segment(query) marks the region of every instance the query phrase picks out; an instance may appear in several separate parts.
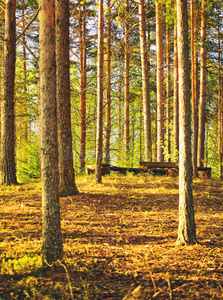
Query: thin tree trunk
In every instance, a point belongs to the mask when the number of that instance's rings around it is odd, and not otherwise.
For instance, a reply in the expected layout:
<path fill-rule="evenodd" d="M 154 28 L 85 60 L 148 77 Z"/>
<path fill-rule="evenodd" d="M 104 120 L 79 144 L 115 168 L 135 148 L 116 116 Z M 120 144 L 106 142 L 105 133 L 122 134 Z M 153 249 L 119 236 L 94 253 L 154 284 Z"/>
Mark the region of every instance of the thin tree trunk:
<path fill-rule="evenodd" d="M 222 179 L 223 177 L 223 148 L 222 143 L 223 133 L 222 131 L 223 127 L 223 123 L 222 104 L 222 95 L 221 84 L 222 80 L 221 75 L 221 41 L 219 36 L 219 40 L 218 42 L 219 46 L 218 59 L 218 144 L 219 162 L 219 178 Z"/>
<path fill-rule="evenodd" d="M 80 172 L 83 172 L 85 170 L 86 148 L 86 83 L 87 85 L 86 78 L 86 16 L 85 5 L 80 3 L 79 27 L 79 31 L 80 53 L 80 82 L 81 94 L 80 115 Z M 81 8 L 83 8 L 83 12 L 82 10 Z"/>
<path fill-rule="evenodd" d="M 57 90 L 57 105 L 58 139 L 59 161 L 59 175 L 60 179 L 59 186 L 61 196 L 77 194 L 78 192 L 75 182 L 75 178 L 73 164 L 72 136 L 71 129 L 71 115 L 70 92 L 70 84 L 69 41 L 69 0 L 55 0 L 56 8 L 56 56 L 57 72 L 56 76 L 57 82 L 56 88 Z"/>
<path fill-rule="evenodd" d="M 193 175 L 196 179 L 198 177 L 197 162 L 197 149 L 198 129 L 198 102 L 197 83 L 197 79 L 196 52 L 195 39 L 196 33 L 195 35 L 196 30 L 196 26 L 197 24 L 195 16 L 195 11 L 194 0 L 191 0 L 191 56 L 192 68 L 191 72 L 192 76 L 192 107 L 193 111 L 192 115 L 193 123 L 193 149 L 192 153 L 193 157 L 192 161 L 193 165 Z"/>
<path fill-rule="evenodd" d="M 149 81 L 148 62 L 147 53 L 146 32 L 145 17 L 145 13 L 144 0 L 139 0 L 139 22 L 140 40 L 141 58 L 142 74 L 143 96 L 143 104 L 144 126 L 144 132 L 145 154 L 145 161 L 151 161 L 152 156 L 151 149 L 151 129 L 150 108 L 150 98 Z"/>
<path fill-rule="evenodd" d="M 119 76 L 118 93 L 118 161 L 120 164 L 121 158 L 121 154 L 122 136 L 122 112 L 121 114 L 122 108 L 122 82 L 123 76 L 121 76 L 121 69 L 120 67 Z"/>
<path fill-rule="evenodd" d="M 105 136 L 105 161 L 106 163 L 110 163 L 110 144 L 111 124 L 111 7 L 110 0 L 108 0 L 107 3 L 107 52 L 107 56 L 106 63 L 107 61 L 106 68 L 107 73 L 106 84 L 106 117 Z"/>
<path fill-rule="evenodd" d="M 56 90 L 56 68 L 55 51 L 56 47 L 55 38 L 55 0 L 39 0 L 39 4 L 40 10 L 39 14 L 40 28 L 40 59 L 39 63 L 40 73 L 40 112 L 41 140 L 40 144 L 41 152 L 41 167 L 42 189 L 42 201 L 43 235 L 43 245 L 42 249 L 43 255 L 43 264 L 56 262 L 57 260 L 61 260 L 63 256 L 63 248 L 61 232 L 60 219 L 59 188 L 58 152 L 57 129 L 57 113 Z"/>
<path fill-rule="evenodd" d="M 183 245 L 196 243 L 196 231 L 194 215 L 194 210 L 192 188 L 192 172 L 191 149 L 191 119 L 190 96 L 190 68 L 188 36 L 188 27 L 187 4 L 187 0 L 177 0 L 177 12 L 178 42 L 179 77 L 179 137 L 180 141 L 179 156 L 179 223 L 177 244 Z"/>
<path fill-rule="evenodd" d="M 202 3 L 201 24 L 201 46 L 200 63 L 201 67 L 200 74 L 200 92 L 199 113 L 199 117 L 198 138 L 198 166 L 203 168 L 204 156 L 205 134 L 205 120 L 206 118 L 205 114 L 206 96 L 206 63 L 207 59 L 206 46 L 206 25 L 207 27 L 206 18 L 206 8 L 207 0 L 203 0 Z"/>
<path fill-rule="evenodd" d="M 8 185 L 13 184 L 17 184 L 16 172 L 15 153 L 15 120 L 14 109 L 15 105 L 14 98 L 15 71 L 16 49 L 16 21 L 15 17 L 16 5 L 16 0 L 6 0 L 5 5 L 5 24 L 4 43 L 3 74 L 3 97 L 1 107 L 1 158 L 0 179 L 0 183 Z"/>
<path fill-rule="evenodd" d="M 101 166 L 102 158 L 103 142 L 102 144 L 103 130 L 103 65 L 104 59 L 103 38 L 103 0 L 99 0 L 99 10 L 98 31 L 98 56 L 97 77 L 97 125 L 96 146 L 96 183 L 101 183 L 102 181 Z"/>
<path fill-rule="evenodd" d="M 164 69 L 163 45 L 163 33 L 162 12 L 162 4 L 157 2 L 156 3 L 156 34 L 157 56 L 157 160 L 160 161 L 164 161 L 164 148 L 163 150 L 164 144 L 164 79 L 163 75 Z"/>
<path fill-rule="evenodd" d="M 177 35 L 177 21 L 175 17 L 174 26 L 174 101 L 173 116 L 174 136 L 174 158 L 177 162 L 178 161 L 179 155 L 178 156 L 179 146 L 179 96 L 178 77 L 178 54 Z M 175 13 L 176 11 L 176 0 L 174 1 Z"/>
<path fill-rule="evenodd" d="M 167 48 L 166 55 L 166 96 L 167 100 L 166 117 L 167 121 L 166 122 L 166 143 L 167 149 L 168 159 L 169 163 L 171 160 L 171 144 L 170 135 L 171 107 L 171 86 L 170 71 L 171 73 L 170 64 L 170 29 L 167 24 L 166 31 L 166 50 Z"/>
<path fill-rule="evenodd" d="M 24 89 L 24 104 L 25 108 L 23 120 L 24 128 L 24 136 L 26 143 L 28 139 L 28 121 L 27 114 L 28 116 L 27 105 L 27 75 L 26 56 L 26 51 L 25 44 L 26 46 L 25 32 L 22 37 L 23 45 L 23 75 L 24 83 L 23 81 Z M 24 0 L 22 0 L 22 30 L 24 30 L 26 24 L 25 23 L 25 13 L 26 5 Z"/>
<path fill-rule="evenodd" d="M 130 57 L 130 51 L 129 44 L 130 46 L 129 39 L 129 0 L 125 0 L 125 79 L 124 77 L 125 85 L 125 92 L 124 113 L 124 139 L 125 155 L 125 159 L 126 165 L 128 165 L 129 157 L 130 132 L 129 125 L 129 103 L 130 99 L 129 88 L 130 81 L 129 80 Z"/>
<path fill-rule="evenodd" d="M 139 153 L 140 163 L 142 160 L 142 123 L 143 119 L 142 114 L 142 109 L 140 105 L 140 117 L 139 132 Z"/>

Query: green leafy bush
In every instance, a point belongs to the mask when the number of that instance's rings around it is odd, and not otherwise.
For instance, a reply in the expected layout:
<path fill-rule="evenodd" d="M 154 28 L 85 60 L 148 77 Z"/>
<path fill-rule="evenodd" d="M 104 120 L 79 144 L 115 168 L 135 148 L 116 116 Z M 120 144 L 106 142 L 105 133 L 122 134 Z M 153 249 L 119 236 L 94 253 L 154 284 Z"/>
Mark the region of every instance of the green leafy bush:
<path fill-rule="evenodd" d="M 40 177 L 40 163 L 39 144 L 39 140 L 38 136 L 35 136 L 29 141 L 22 145 L 22 144 L 18 147 L 17 164 L 17 173 L 18 181 L 21 182 L 27 182 L 31 180 L 36 179 Z"/>

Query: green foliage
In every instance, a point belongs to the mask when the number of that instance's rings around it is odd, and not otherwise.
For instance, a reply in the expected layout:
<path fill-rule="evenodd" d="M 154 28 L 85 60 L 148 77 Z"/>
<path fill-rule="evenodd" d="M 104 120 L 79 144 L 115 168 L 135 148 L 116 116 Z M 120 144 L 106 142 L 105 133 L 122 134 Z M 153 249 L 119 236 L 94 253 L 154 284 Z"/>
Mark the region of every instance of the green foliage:
<path fill-rule="evenodd" d="M 25 255 L 24 257 L 16 259 L 3 259 L 2 262 L 1 267 L 1 271 L 0 273 L 3 275 L 12 275 L 16 273 L 17 274 L 22 274 L 33 271 L 41 267 L 42 263 L 42 259 L 40 255 L 36 255 L 32 257 L 29 255 Z"/>
<path fill-rule="evenodd" d="M 18 150 L 17 165 L 17 171 L 18 181 L 21 182 L 25 182 L 30 181 L 30 180 L 39 178 L 40 174 L 40 163 L 39 144 L 39 140 L 38 136 L 35 136 L 35 137 L 20 146 Z"/>

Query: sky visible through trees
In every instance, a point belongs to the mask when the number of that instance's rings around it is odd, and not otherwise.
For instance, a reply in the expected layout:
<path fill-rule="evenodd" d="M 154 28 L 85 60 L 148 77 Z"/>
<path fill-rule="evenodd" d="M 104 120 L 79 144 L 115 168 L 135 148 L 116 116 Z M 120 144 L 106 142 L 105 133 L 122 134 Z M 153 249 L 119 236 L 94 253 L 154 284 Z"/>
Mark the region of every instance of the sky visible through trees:
<path fill-rule="evenodd" d="M 129 2 L 129 11 L 125 14 L 125 3 L 114 1 L 111 5 L 111 14 L 110 19 L 111 29 L 111 132 L 109 149 L 110 159 L 112 164 L 123 166 L 137 166 L 141 157 L 144 161 L 144 137 L 143 114 L 139 115 L 143 105 L 143 96 L 141 67 L 138 2 Z M 16 147 L 17 173 L 21 178 L 37 176 L 38 170 L 38 160 L 31 155 L 38 146 L 38 82 L 39 78 L 38 63 L 39 54 L 38 35 L 38 1 L 17 1 L 16 16 L 16 34 L 18 38 L 16 45 L 15 117 L 16 129 Z M 80 86 L 80 59 L 81 49 L 79 39 L 79 29 L 78 22 L 80 7 L 84 7 L 82 2 L 70 1 L 70 63 L 71 85 L 71 114 L 75 170 L 79 172 L 80 146 L 80 100 L 83 89 L 86 94 L 86 111 L 85 124 L 86 128 L 85 153 L 85 164 L 95 164 L 96 118 L 96 96 L 97 38 L 98 7 L 96 3 L 89 1 L 85 3 L 85 14 L 86 30 L 85 34 L 86 52 L 86 86 Z M 202 162 L 204 166 L 211 166 L 214 170 L 213 175 L 218 176 L 219 155 L 218 146 L 219 137 L 218 133 L 222 125 L 221 120 L 216 117 L 221 106 L 222 96 L 222 1 L 207 1 L 206 26 L 207 37 L 205 42 L 207 56 L 205 120 L 204 155 Z M 164 48 L 164 53 L 162 65 L 164 69 L 163 85 L 164 109 L 164 144 L 163 148 L 165 160 L 177 161 L 179 156 L 175 152 L 175 135 L 174 118 L 176 118 L 174 108 L 176 100 L 173 96 L 176 90 L 174 83 L 174 20 L 176 15 L 174 11 L 174 2 L 170 2 L 161 5 L 160 17 L 163 23 L 162 43 Z M 148 0 L 145 4 L 145 12 L 147 47 L 147 53 L 149 64 L 149 85 L 151 129 L 151 156 L 153 161 L 157 160 L 157 150 L 163 142 L 157 139 L 157 101 L 157 91 L 156 83 L 157 79 L 155 9 L 155 4 Z M 126 158 L 125 149 L 125 119 L 124 115 L 125 91 L 124 69 L 125 65 L 125 25 L 128 21 L 129 49 L 129 80 L 130 84 L 129 117 L 129 159 Z M 196 21 L 194 48 L 197 56 L 197 73 L 198 77 L 196 91 L 200 94 L 201 52 L 201 29 L 202 9 L 200 1 L 194 1 L 194 12 L 193 17 Z M 166 139 L 167 124 L 166 71 L 167 48 L 166 41 L 166 26 L 170 32 L 170 49 L 168 53 L 170 60 L 170 103 L 171 109 L 168 126 L 170 133 L 170 149 L 168 150 Z M 105 0 L 104 7 L 104 66 L 106 70 L 106 18 L 107 4 Z M 191 33 L 191 13 L 188 1 L 189 21 L 189 44 Z M 1 2 L 1 20 L 4 25 L 4 2 Z M 104 119 L 106 108 L 105 95 L 107 87 L 104 83 Z M 30 161 L 25 164 L 24 157 L 30 154 Z M 0 46 L 2 50 L 3 42 L 1 37 Z M 106 72 L 104 72 L 104 82 L 106 82 Z M 4 31 L 2 24 L 1 31 L 2 36 Z M 105 118 L 102 124 L 105 128 Z M 1 77 L 3 76 L 1 67 Z M 167 15 L 167 6 L 169 10 Z"/>

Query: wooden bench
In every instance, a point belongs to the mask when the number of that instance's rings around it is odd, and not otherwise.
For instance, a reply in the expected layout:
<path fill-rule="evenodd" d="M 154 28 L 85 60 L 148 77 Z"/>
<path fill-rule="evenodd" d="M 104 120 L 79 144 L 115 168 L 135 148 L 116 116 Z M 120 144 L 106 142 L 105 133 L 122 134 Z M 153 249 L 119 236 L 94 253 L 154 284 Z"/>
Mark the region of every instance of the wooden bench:
<path fill-rule="evenodd" d="M 165 175 L 174 177 L 178 175 L 178 166 L 176 163 L 170 162 L 140 162 L 140 167 L 155 175 Z"/>
<path fill-rule="evenodd" d="M 143 169 L 151 170 L 151 172 L 158 173 L 159 175 L 159 169 L 164 169 L 163 172 L 164 173 L 166 168 L 166 174 L 172 176 L 173 174 L 171 170 L 172 169 L 176 169 L 173 171 L 177 173 L 175 174 L 178 174 L 179 169 L 177 164 L 172 162 L 140 162 L 140 167 L 145 168 Z M 211 178 L 211 168 L 209 167 L 198 167 L 198 174 L 199 178 Z M 162 173 L 161 170 L 160 173 Z"/>

